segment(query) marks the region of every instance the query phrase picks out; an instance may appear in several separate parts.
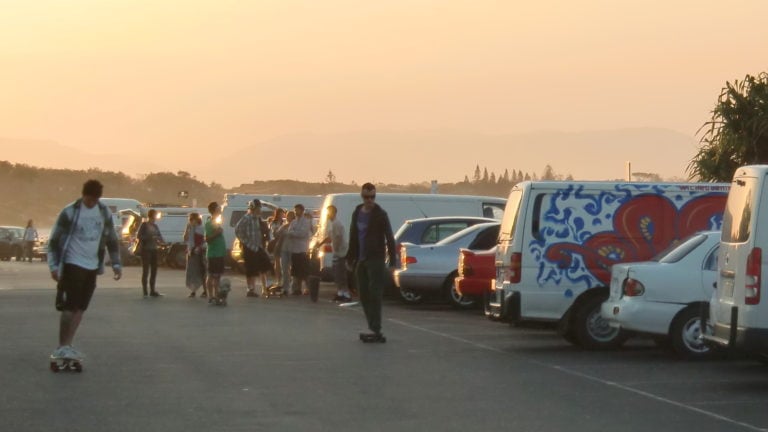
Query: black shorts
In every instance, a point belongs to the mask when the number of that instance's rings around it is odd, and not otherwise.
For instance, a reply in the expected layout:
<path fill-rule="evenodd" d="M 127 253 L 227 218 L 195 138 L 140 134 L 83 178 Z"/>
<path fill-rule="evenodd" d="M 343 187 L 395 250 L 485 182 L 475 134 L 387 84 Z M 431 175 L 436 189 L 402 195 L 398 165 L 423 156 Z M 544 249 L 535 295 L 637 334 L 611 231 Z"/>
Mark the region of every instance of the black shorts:
<path fill-rule="evenodd" d="M 77 310 L 85 311 L 88 307 L 96 286 L 96 281 L 98 270 L 90 270 L 71 264 L 64 264 L 62 275 L 57 285 L 56 308 L 58 310 L 76 311 Z"/>
<path fill-rule="evenodd" d="M 209 276 L 221 276 L 224 272 L 224 257 L 207 257 L 208 263 L 207 268 Z"/>
<path fill-rule="evenodd" d="M 299 279 L 306 279 L 309 275 L 309 256 L 305 253 L 291 253 L 291 275 Z"/>
<path fill-rule="evenodd" d="M 257 276 L 260 274 L 272 271 L 273 267 L 269 257 L 263 248 L 256 251 L 254 251 L 247 247 L 243 247 L 244 255 L 245 272 L 247 277 Z"/>

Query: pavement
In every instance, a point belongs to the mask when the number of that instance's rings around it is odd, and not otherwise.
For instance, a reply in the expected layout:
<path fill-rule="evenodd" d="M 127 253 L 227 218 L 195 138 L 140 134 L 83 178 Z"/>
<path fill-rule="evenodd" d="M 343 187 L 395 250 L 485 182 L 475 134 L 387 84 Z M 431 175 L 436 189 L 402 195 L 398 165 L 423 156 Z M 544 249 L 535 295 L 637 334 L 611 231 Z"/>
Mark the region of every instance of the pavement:
<path fill-rule="evenodd" d="M 412 307 L 389 298 L 384 306 L 386 344 L 362 344 L 357 335 L 366 328 L 360 307 L 341 307 L 328 300 L 334 295 L 332 284 L 322 283 L 320 301 L 313 303 L 305 296 L 272 299 L 246 298 L 244 278 L 235 274 L 228 307 L 209 306 L 204 299 L 187 299 L 183 271 L 160 268 L 157 287 L 166 297 L 143 299 L 139 283 L 140 269 L 129 266 L 120 282 L 103 275 L 74 344 L 87 355 L 82 373 L 50 373 L 47 358 L 56 345 L 59 314 L 53 309 L 54 285 L 44 263 L 0 262 L 0 333 L 2 337 L 0 384 L 0 431 L 475 431 L 498 430 L 535 431 L 768 431 L 768 368 L 749 359 L 724 359 L 700 362 L 680 361 L 645 339 L 634 339 L 618 352 L 593 352 L 576 349 L 543 325 L 518 328 L 486 320 L 478 310 L 458 311 L 438 302 Z"/>

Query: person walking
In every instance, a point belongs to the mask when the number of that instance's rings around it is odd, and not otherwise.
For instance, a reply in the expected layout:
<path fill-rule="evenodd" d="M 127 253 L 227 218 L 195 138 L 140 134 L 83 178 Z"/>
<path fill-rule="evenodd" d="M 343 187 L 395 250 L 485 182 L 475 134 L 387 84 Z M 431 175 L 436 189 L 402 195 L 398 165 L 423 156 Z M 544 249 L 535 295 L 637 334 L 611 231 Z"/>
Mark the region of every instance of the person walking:
<path fill-rule="evenodd" d="M 309 275 L 309 259 L 307 255 L 309 243 L 311 235 L 311 220 L 304 217 L 304 206 L 301 204 L 294 205 L 295 219 L 289 226 L 286 232 L 286 235 L 289 242 L 288 246 L 291 252 L 291 275 L 293 279 L 291 290 L 293 295 L 308 294 L 308 289 L 303 288 Z"/>
<path fill-rule="evenodd" d="M 205 223 L 205 241 L 207 245 L 206 254 L 208 263 L 206 283 L 206 288 L 209 299 L 209 303 L 216 303 L 218 300 L 219 286 L 221 277 L 224 271 L 224 260 L 226 253 L 226 244 L 221 223 L 221 208 L 217 202 L 212 202 L 207 206 L 210 214 Z"/>
<path fill-rule="evenodd" d="M 286 219 L 283 225 L 276 230 L 274 239 L 276 243 L 274 248 L 275 262 L 275 275 L 279 279 L 277 283 L 281 288 L 283 293 L 288 294 L 291 292 L 291 278 L 290 274 L 291 268 L 291 251 L 290 240 L 286 233 L 291 224 L 295 219 L 295 212 L 293 210 L 286 212 Z"/>
<path fill-rule="evenodd" d="M 333 256 L 332 272 L 337 289 L 336 295 L 333 299 L 333 301 L 344 303 L 351 301 L 351 294 L 348 288 L 347 279 L 347 274 L 346 257 L 348 249 L 348 243 L 344 225 L 337 217 L 338 209 L 333 205 L 327 206 L 327 217 L 331 224 L 329 224 L 324 239 L 316 246 L 319 247 L 327 243 L 331 243 Z"/>
<path fill-rule="evenodd" d="M 104 248 L 108 249 L 115 280 L 120 280 L 122 273 L 118 240 L 110 210 L 99 201 L 103 191 L 103 186 L 98 180 L 88 180 L 83 185 L 81 198 L 66 206 L 60 213 L 49 238 L 48 257 L 49 268 L 52 279 L 57 282 L 56 309 L 61 312 L 59 327 L 59 346 L 53 352 L 51 356 L 58 359 L 82 359 L 83 355 L 72 347 L 75 335 L 89 304 L 95 289 L 97 275 L 104 273 Z"/>
<path fill-rule="evenodd" d="M 202 219 L 199 213 L 193 212 L 189 214 L 188 220 L 183 237 L 187 247 L 185 277 L 186 285 L 190 292 L 188 297 L 194 298 L 198 289 L 204 285 L 205 278 L 204 241 L 204 229 L 202 225 Z M 205 288 L 202 292 L 205 293 Z"/>
<path fill-rule="evenodd" d="M 147 216 L 147 220 L 140 225 L 136 236 L 138 240 L 141 252 L 142 268 L 141 282 L 142 286 L 143 296 L 160 297 L 164 295 L 156 290 L 156 281 L 158 265 L 158 246 L 165 243 L 159 228 L 155 222 L 157 217 L 157 210 L 149 209 Z M 149 295 L 147 289 L 149 284 Z"/>
<path fill-rule="evenodd" d="M 33 220 L 29 219 L 23 235 L 23 254 L 22 259 L 28 259 L 29 262 L 32 262 L 33 258 L 33 254 L 34 246 L 35 242 L 38 241 L 38 233 L 33 224 Z"/>
<path fill-rule="evenodd" d="M 391 225 L 387 213 L 375 202 L 376 194 L 375 185 L 366 182 L 361 188 L 361 196 L 363 203 L 357 206 L 352 215 L 349 238 L 349 246 L 346 258 L 349 268 L 354 268 L 359 297 L 363 307 L 369 330 L 373 333 L 360 333 L 360 339 L 366 342 L 386 342 L 382 330 L 382 300 L 384 288 L 392 280 L 386 265 L 386 258 L 389 257 L 389 272 L 393 271 L 396 263 L 396 254 L 395 243 Z"/>
<path fill-rule="evenodd" d="M 246 297 L 258 297 L 256 290 L 256 280 L 259 276 L 261 280 L 261 295 L 266 297 L 268 288 L 266 276 L 273 266 L 265 249 L 269 236 L 269 229 L 266 223 L 261 220 L 261 202 L 257 198 L 249 202 L 247 213 L 239 220 L 235 230 L 235 235 L 241 243 L 244 259 L 247 287 Z"/>

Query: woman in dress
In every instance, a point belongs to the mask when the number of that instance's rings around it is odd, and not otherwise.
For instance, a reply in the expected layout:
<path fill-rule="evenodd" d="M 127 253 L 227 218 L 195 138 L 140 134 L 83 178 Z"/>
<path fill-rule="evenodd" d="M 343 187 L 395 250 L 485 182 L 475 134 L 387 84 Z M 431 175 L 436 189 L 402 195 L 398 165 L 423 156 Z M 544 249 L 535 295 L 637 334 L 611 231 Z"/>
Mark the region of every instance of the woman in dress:
<path fill-rule="evenodd" d="M 202 225 L 202 216 L 198 213 L 194 212 L 189 214 L 188 223 L 185 229 L 184 237 L 187 247 L 186 280 L 186 286 L 191 291 L 188 297 L 195 298 L 197 289 L 204 285 L 205 278 L 204 245 L 204 229 Z M 200 297 L 206 297 L 205 289 Z"/>

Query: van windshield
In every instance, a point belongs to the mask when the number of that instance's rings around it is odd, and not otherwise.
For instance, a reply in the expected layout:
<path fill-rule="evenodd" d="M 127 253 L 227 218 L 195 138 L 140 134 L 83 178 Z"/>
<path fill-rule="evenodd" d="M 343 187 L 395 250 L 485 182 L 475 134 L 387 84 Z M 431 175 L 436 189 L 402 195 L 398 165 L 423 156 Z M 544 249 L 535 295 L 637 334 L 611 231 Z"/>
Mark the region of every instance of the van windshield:
<path fill-rule="evenodd" d="M 517 189 L 512 191 L 508 199 L 505 209 L 499 236 L 500 241 L 511 241 L 513 238 L 516 224 L 518 220 L 518 214 L 523 193 L 522 190 Z"/>
<path fill-rule="evenodd" d="M 751 230 L 751 217 L 754 211 L 754 191 L 757 190 L 757 179 L 743 177 L 733 181 L 729 193 L 723 218 L 721 241 L 729 243 L 740 243 L 745 242 L 749 239 Z"/>

